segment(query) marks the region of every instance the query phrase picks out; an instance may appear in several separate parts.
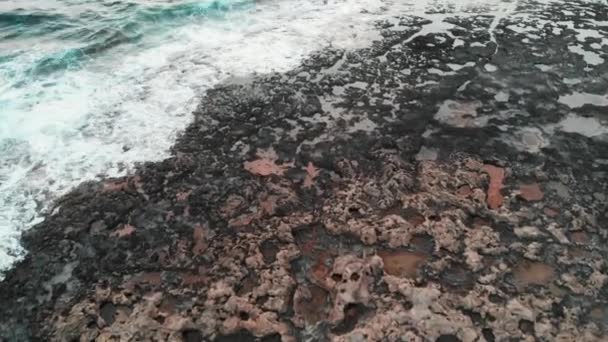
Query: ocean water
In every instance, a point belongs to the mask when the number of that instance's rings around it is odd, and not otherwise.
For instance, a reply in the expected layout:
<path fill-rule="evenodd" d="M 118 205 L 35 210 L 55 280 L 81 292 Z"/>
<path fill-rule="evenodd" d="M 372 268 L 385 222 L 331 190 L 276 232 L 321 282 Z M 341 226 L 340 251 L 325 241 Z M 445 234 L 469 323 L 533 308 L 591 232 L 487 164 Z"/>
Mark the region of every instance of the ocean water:
<path fill-rule="evenodd" d="M 8 268 L 26 252 L 19 245 L 19 233 L 39 222 L 54 200 L 82 181 L 122 175 L 130 171 L 138 162 L 159 160 L 168 156 L 168 150 L 179 133 L 191 121 L 191 113 L 204 91 L 228 77 L 287 70 L 294 67 L 305 57 L 326 46 L 355 47 L 377 37 L 373 23 L 399 3 L 377 0 L 151 0 L 112 1 L 96 0 L 0 0 L 0 270 Z"/>
<path fill-rule="evenodd" d="M 354 48 L 366 45 L 380 36 L 374 23 L 400 14 L 421 15 L 430 7 L 445 8 L 473 16 L 477 11 L 494 15 L 497 20 L 513 11 L 518 1 L 514 0 L 130 0 L 0 0 L 0 271 L 8 268 L 26 252 L 19 245 L 19 234 L 36 224 L 55 199 L 82 181 L 124 175 L 140 162 L 160 160 L 168 156 L 168 150 L 179 133 L 191 121 L 191 113 L 205 90 L 230 77 L 287 70 L 296 66 L 308 55 L 325 47 Z M 429 18 L 433 23 L 424 29 L 423 35 L 447 28 L 436 10 Z"/>

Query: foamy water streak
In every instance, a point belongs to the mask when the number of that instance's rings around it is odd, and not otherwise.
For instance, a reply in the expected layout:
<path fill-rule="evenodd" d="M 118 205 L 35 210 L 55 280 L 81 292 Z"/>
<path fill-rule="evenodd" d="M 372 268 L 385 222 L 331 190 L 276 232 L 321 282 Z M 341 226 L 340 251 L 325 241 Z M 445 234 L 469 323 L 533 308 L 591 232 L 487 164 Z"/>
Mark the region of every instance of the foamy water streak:
<path fill-rule="evenodd" d="M 18 242 L 20 232 L 40 221 L 41 215 L 57 197 L 82 181 L 126 174 L 138 162 L 160 160 L 168 156 L 168 150 L 177 135 L 191 121 L 191 113 L 204 90 L 231 76 L 287 70 L 294 67 L 307 55 L 329 45 L 340 48 L 352 48 L 365 45 L 379 37 L 373 23 L 397 14 L 422 15 L 429 7 L 450 8 L 450 12 L 462 10 L 463 15 L 472 15 L 471 7 L 484 7 L 480 12 L 504 15 L 513 8 L 512 2 L 475 0 L 466 1 L 317 0 L 295 1 L 255 1 L 248 6 L 243 0 L 238 8 L 198 17 L 188 17 L 177 24 L 171 21 L 153 21 L 131 41 L 96 50 L 94 54 L 80 54 L 81 45 L 46 35 L 44 39 L 24 33 L 20 40 L 0 41 L 0 52 L 8 48 L 27 52 L 17 57 L 0 53 L 0 270 L 7 268 L 24 253 Z M 72 47 L 77 62 L 40 74 L 32 71 L 32 66 L 49 56 Z M 86 11 L 89 3 L 83 3 L 82 7 L 72 7 L 71 11 Z M 441 23 L 441 16 L 432 14 L 433 23 Z M 54 8 L 61 5 L 61 1 L 44 3 Z M 8 11 L 6 3 L 2 3 L 0 11 Z M 436 25 L 438 30 L 446 29 L 441 25 Z"/>

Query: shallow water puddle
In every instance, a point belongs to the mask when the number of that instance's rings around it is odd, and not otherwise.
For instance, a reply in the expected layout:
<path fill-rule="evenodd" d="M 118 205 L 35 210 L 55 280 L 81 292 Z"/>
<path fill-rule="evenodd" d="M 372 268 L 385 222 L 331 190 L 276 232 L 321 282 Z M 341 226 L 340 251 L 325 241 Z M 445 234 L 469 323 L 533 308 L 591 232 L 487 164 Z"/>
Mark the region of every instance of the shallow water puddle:
<path fill-rule="evenodd" d="M 604 59 L 602 58 L 600 54 L 590 51 L 584 49 L 583 47 L 576 45 L 577 46 L 573 46 L 569 47 L 569 50 L 573 53 L 577 54 L 583 57 L 584 61 L 589 65 L 600 65 L 604 63 Z"/>
<path fill-rule="evenodd" d="M 478 117 L 477 110 L 481 107 L 481 103 L 477 101 L 467 102 L 460 102 L 449 100 L 442 104 L 435 116 L 436 120 L 442 123 L 456 127 L 481 127 L 486 125 L 488 119 L 483 117 Z"/>
<path fill-rule="evenodd" d="M 19 233 L 40 221 L 41 215 L 55 198 L 83 181 L 124 175 L 140 162 L 162 160 L 170 155 L 169 149 L 178 135 L 192 119 L 192 114 L 205 90 L 230 77 L 242 77 L 256 73 L 283 72 L 296 67 L 304 58 L 329 45 L 340 48 L 364 47 L 380 36 L 374 23 L 412 5 L 405 2 L 392 3 L 382 0 L 313 1 L 265 1 L 233 0 L 184 2 L 180 1 L 161 1 L 129 3 L 88 2 L 84 5 L 68 2 L 25 3 L 13 0 L 1 3 L 3 13 L 17 21 L 2 29 L 9 33 L 0 39 L 0 270 L 5 269 L 25 254 L 19 243 Z M 26 32 L 30 38 L 7 39 L 11 32 L 22 34 L 18 19 L 41 10 L 56 14 L 58 18 L 71 18 L 71 24 L 43 30 L 43 26 L 61 22 L 56 20 L 38 23 L 39 31 Z M 99 37 L 100 43 L 82 32 L 114 32 L 116 28 L 117 37 Z M 95 14 L 104 20 L 79 20 Z M 122 32 L 119 28 L 135 26 L 134 32 Z M 364 129 L 369 129 L 369 122 L 363 122 Z"/>
<path fill-rule="evenodd" d="M 514 274 L 516 282 L 520 287 L 524 287 L 528 285 L 547 285 L 553 279 L 555 275 L 555 271 L 553 267 L 545 263 L 539 262 L 523 262 L 514 268 Z"/>
<path fill-rule="evenodd" d="M 558 100 L 559 102 L 567 105 L 571 108 L 579 108 L 584 106 L 588 104 L 598 106 L 608 106 L 608 95 L 602 95 L 587 93 L 578 92 L 574 92 L 569 94 L 560 96 Z"/>
<path fill-rule="evenodd" d="M 593 117 L 585 117 L 574 114 L 570 114 L 559 123 L 558 125 L 561 131 L 571 133 L 575 133 L 583 135 L 587 137 L 593 137 L 605 134 L 608 134 L 608 127 L 603 125 L 597 118 Z M 607 106 L 608 104 L 608 98 L 607 100 Z"/>
<path fill-rule="evenodd" d="M 402 277 L 414 278 L 417 276 L 419 268 L 429 257 L 421 253 L 405 251 L 382 251 L 377 254 L 382 258 L 384 265 L 384 271 L 390 275 Z"/>
<path fill-rule="evenodd" d="M 297 290 L 304 294 L 298 302 L 293 304 L 299 308 L 297 310 L 308 324 L 314 324 L 322 320 L 326 319 L 327 315 L 326 307 L 329 294 L 327 291 L 316 285 L 312 285 Z"/>

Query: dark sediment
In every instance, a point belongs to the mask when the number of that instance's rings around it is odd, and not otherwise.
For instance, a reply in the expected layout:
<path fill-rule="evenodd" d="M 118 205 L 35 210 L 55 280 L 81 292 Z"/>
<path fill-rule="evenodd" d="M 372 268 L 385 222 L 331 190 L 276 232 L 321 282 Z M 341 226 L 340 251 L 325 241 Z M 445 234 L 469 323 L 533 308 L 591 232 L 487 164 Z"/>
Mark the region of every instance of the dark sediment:
<path fill-rule="evenodd" d="M 384 39 L 358 51 L 325 50 L 292 71 L 219 86 L 207 93 L 191 124 L 173 148 L 173 158 L 144 165 L 132 176 L 82 185 L 59 201 L 56 210 L 22 239 L 30 255 L 7 274 L 0 287 L 0 340 L 114 341 L 510 341 L 605 341 L 608 327 L 607 233 L 608 145 L 606 138 L 551 129 L 571 114 L 606 119 L 605 108 L 589 105 L 572 109 L 558 98 L 572 92 L 605 94 L 608 87 L 608 62 L 591 67 L 567 49 L 577 38 L 567 31 L 530 43 L 506 26 L 517 24 L 517 18 L 504 18 L 490 34 L 491 17 L 460 17 L 448 15 L 452 34 L 439 33 L 411 38 L 426 22 L 420 18 L 402 17 L 402 27 L 383 25 Z M 573 4 L 587 9 L 569 20 L 579 24 L 585 15 L 597 21 L 608 20 L 605 4 Z M 545 7 L 535 17 L 553 20 L 562 16 L 563 4 Z M 553 66 L 550 71 L 540 72 L 538 64 Z M 564 82 L 568 77 L 581 79 L 575 84 Z"/>

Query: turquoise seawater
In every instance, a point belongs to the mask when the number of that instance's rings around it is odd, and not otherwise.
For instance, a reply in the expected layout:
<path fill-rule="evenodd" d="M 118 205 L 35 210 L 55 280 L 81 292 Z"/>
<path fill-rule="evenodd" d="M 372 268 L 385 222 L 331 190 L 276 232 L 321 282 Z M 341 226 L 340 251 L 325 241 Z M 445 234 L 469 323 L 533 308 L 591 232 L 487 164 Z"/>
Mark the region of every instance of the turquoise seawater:
<path fill-rule="evenodd" d="M 44 213 L 53 208 L 53 201 L 81 182 L 123 175 L 132 171 L 139 162 L 163 160 L 178 135 L 192 119 L 191 112 L 199 105 L 205 90 L 231 77 L 248 77 L 253 74 L 288 70 L 298 65 L 304 57 L 327 46 L 350 47 L 377 36 L 374 22 L 391 13 L 391 8 L 403 1 L 383 0 L 143 0 L 119 1 L 90 0 L 0 0 L 0 273 L 25 254 L 19 243 L 20 233 L 41 221 Z"/>
<path fill-rule="evenodd" d="M 105 53 L 112 53 L 112 49 L 127 45 L 137 46 L 146 44 L 144 37 L 160 34 L 167 30 L 205 19 L 221 19 L 228 11 L 241 10 L 254 5 L 253 0 L 219 0 L 184 2 L 162 1 L 137 1 L 133 2 L 117 1 L 22 1 L 0 2 L 5 9 L 4 13 L 0 13 L 0 38 L 2 49 L 0 53 L 0 66 L 5 82 L 9 82 L 9 86 L 21 86 L 23 82 L 44 77 L 49 73 L 60 71 L 64 69 L 75 69 L 85 67 L 87 62 Z M 38 56 L 30 56 L 40 40 L 46 45 L 53 44 L 50 48 L 42 50 Z"/>
<path fill-rule="evenodd" d="M 212 55 L 223 35 L 236 27 L 228 16 L 245 16 L 256 7 L 252 0 L 153 1 L 0 0 L 0 270 L 23 252 L 16 241 L 20 231 L 36 223 L 40 214 L 56 196 L 83 180 L 121 174 L 136 162 L 157 159 L 170 145 L 177 131 L 184 127 L 198 92 L 192 77 L 182 76 L 189 72 L 199 77 L 200 87 L 216 81 L 208 69 L 192 67 L 193 59 L 203 60 Z M 203 55 L 207 47 L 210 55 Z M 199 39 L 202 44 L 192 44 Z"/>

